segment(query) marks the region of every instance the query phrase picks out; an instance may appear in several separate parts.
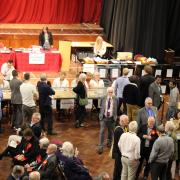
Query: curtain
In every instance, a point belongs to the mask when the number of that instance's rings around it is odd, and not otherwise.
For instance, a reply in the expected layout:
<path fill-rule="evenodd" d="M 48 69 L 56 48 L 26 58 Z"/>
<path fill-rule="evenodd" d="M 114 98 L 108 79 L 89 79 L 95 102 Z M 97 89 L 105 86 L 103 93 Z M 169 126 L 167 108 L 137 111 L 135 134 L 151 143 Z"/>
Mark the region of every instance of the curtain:
<path fill-rule="evenodd" d="M 81 23 L 85 22 L 98 23 L 100 17 L 102 0 L 0 0 L 0 23 L 49 23 L 53 24 L 68 23 Z"/>
<path fill-rule="evenodd" d="M 114 46 L 116 51 L 131 51 L 135 54 L 140 53 L 147 57 L 156 57 L 159 61 L 163 60 L 164 54 L 164 49 L 171 48 L 176 50 L 180 49 L 180 20 L 179 16 L 180 8 L 180 0 L 148 0 L 150 1 L 142 0 L 113 0 L 111 1 L 107 0 L 103 0 L 102 9 L 101 19 L 100 24 L 104 29 L 106 35 L 108 39 Z"/>

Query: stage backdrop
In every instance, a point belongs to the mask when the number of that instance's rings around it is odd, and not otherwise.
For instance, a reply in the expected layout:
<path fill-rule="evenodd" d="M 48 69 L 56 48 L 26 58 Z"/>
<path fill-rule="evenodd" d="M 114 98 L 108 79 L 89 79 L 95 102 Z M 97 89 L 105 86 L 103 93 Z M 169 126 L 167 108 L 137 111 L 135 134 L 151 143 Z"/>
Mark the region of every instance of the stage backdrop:
<path fill-rule="evenodd" d="M 0 23 L 37 23 L 54 24 L 81 23 L 89 23 L 87 22 L 95 23 L 99 22 L 99 18 L 101 13 L 101 8 L 102 0 L 0 0 Z"/>
<path fill-rule="evenodd" d="M 103 4 L 102 11 L 101 21 L 100 25 L 103 27 L 108 39 L 114 46 L 116 51 L 131 51 L 135 53 L 140 53 L 148 57 L 151 56 L 159 59 L 159 60 L 163 59 L 164 53 L 164 49 L 168 48 L 172 48 L 176 51 L 180 50 L 180 0 L 103 0 Z"/>

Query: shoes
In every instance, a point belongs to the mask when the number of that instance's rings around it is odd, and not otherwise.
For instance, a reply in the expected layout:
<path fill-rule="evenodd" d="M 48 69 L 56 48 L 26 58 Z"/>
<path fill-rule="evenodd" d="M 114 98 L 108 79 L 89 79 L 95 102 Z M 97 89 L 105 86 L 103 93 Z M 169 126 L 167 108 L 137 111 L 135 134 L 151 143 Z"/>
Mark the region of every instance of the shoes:
<path fill-rule="evenodd" d="M 103 148 L 99 148 L 97 151 L 98 154 L 102 154 L 103 152 Z"/>
<path fill-rule="evenodd" d="M 57 132 L 51 131 L 52 132 L 48 132 L 48 135 L 57 135 Z"/>
<path fill-rule="evenodd" d="M 109 148 L 111 148 L 111 143 L 109 141 L 107 144 L 108 149 Z"/>
<path fill-rule="evenodd" d="M 84 127 L 84 123 L 82 123 L 81 122 L 80 127 Z"/>
<path fill-rule="evenodd" d="M 79 128 L 80 126 L 80 124 L 78 120 L 75 122 L 75 128 Z"/>

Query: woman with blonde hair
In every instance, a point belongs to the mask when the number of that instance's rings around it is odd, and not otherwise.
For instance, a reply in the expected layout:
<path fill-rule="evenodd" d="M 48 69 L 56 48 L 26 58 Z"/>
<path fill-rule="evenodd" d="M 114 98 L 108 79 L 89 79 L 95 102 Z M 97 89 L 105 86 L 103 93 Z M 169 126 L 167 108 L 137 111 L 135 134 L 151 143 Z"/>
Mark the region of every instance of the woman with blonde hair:
<path fill-rule="evenodd" d="M 94 52 L 95 56 L 99 56 L 102 57 L 106 52 L 106 46 L 105 42 L 104 42 L 102 37 L 100 36 L 99 35 L 96 39 L 96 41 L 94 47 Z"/>

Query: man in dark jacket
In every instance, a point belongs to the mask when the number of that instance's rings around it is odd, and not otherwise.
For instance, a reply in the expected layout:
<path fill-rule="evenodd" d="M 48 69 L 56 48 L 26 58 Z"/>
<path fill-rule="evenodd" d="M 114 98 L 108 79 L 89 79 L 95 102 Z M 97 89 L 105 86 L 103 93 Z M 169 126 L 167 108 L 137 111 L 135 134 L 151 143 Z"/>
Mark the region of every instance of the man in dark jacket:
<path fill-rule="evenodd" d="M 145 74 L 141 77 L 140 82 L 139 88 L 140 90 L 140 106 L 142 107 L 144 106 L 144 102 L 145 100 L 148 96 L 149 91 L 149 87 L 152 82 L 154 82 L 154 78 L 155 79 L 152 75 L 152 67 L 148 65 L 147 64 L 144 68 L 144 70 Z"/>
<path fill-rule="evenodd" d="M 18 77 L 18 74 L 16 70 L 13 70 L 12 73 L 13 78 L 10 82 L 11 96 L 11 101 L 13 109 L 12 120 L 12 127 L 19 128 L 22 124 L 22 97 L 20 91 L 20 85 L 22 84 L 22 80 L 21 82 L 17 77 Z"/>
<path fill-rule="evenodd" d="M 37 86 L 39 94 L 39 105 L 41 117 L 41 126 L 44 131 L 45 129 L 45 124 L 44 126 L 45 120 L 46 119 L 47 119 L 48 125 L 48 134 L 51 135 L 55 135 L 58 133 L 53 132 L 53 124 L 52 113 L 52 109 L 51 104 L 52 104 L 50 96 L 55 94 L 55 92 L 47 83 L 47 78 L 45 73 L 43 73 L 42 75 L 41 73 L 40 80 L 42 81 L 38 82 Z"/>
<path fill-rule="evenodd" d="M 121 179 L 122 164 L 121 161 L 121 153 L 118 146 L 118 143 L 121 136 L 124 132 L 127 132 L 127 128 L 129 120 L 127 115 L 121 115 L 119 119 L 119 123 L 116 127 L 114 131 L 114 140 L 112 152 L 112 158 L 115 159 L 114 170 L 113 176 L 113 180 L 117 180 Z"/>
<path fill-rule="evenodd" d="M 143 124 L 145 125 L 141 126 L 138 132 L 138 136 L 140 137 L 141 141 L 141 152 L 140 150 L 141 155 L 140 162 L 137 172 L 137 180 L 141 171 L 142 165 L 145 158 L 146 162 L 146 163 L 144 171 L 144 179 L 147 179 L 150 169 L 150 164 L 148 162 L 149 158 L 152 148 L 153 145 L 155 141 L 158 137 L 157 131 L 156 130 L 155 121 L 154 117 L 149 117 L 148 120 L 148 124 Z"/>

